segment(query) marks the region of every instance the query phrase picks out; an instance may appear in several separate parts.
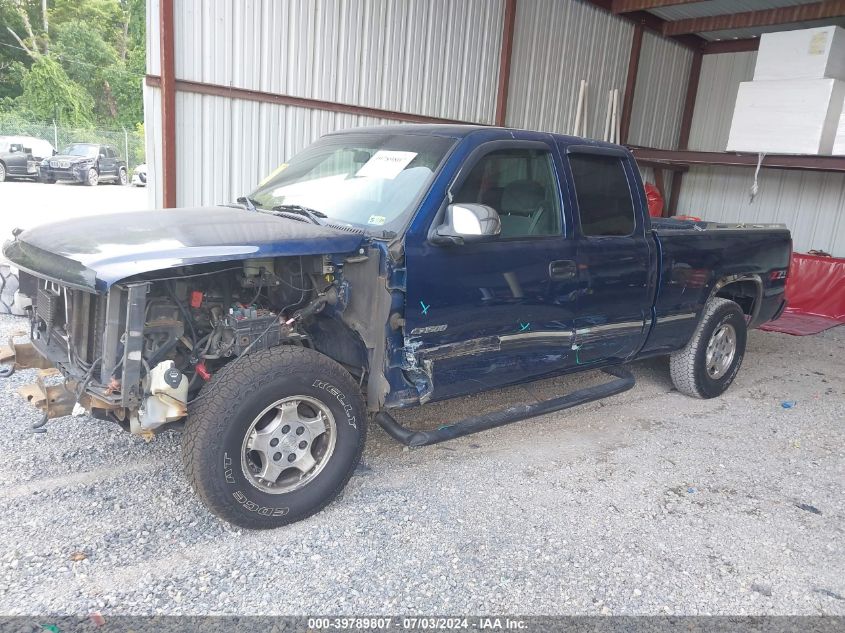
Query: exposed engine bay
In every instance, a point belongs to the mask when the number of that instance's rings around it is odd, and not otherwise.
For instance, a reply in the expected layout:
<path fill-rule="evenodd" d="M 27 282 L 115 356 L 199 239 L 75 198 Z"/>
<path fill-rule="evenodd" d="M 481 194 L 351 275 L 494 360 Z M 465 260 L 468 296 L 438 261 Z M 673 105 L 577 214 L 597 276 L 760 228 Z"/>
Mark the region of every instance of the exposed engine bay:
<path fill-rule="evenodd" d="M 206 382 L 237 358 L 282 344 L 320 347 L 320 334 L 345 325 L 335 317 L 345 310 L 349 284 L 343 279 L 343 259 L 336 261 L 330 255 L 255 259 L 179 268 L 138 276 L 111 287 L 107 294 L 93 294 L 21 272 L 20 296 L 30 316 L 30 336 L 34 349 L 57 368 L 64 378 L 64 393 L 45 394 L 45 418 L 66 415 L 71 404 L 75 413 L 87 412 L 102 419 L 112 419 L 134 433 L 151 433 L 164 425 L 182 419 Z M 350 373 L 363 378 L 365 362 L 357 351 L 346 353 Z"/>

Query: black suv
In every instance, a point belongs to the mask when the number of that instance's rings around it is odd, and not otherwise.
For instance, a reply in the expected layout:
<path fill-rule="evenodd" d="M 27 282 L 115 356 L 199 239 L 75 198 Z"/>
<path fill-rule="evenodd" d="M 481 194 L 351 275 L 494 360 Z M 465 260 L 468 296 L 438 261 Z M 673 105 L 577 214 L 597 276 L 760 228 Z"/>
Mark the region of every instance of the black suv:
<path fill-rule="evenodd" d="M 68 180 L 82 183 L 91 186 L 97 185 L 101 181 L 110 181 L 116 184 L 126 185 L 128 181 L 127 165 L 112 146 L 86 143 L 75 143 L 65 148 L 61 153 L 43 161 L 41 165 L 41 179 L 46 182 L 51 183 L 61 180 Z"/>

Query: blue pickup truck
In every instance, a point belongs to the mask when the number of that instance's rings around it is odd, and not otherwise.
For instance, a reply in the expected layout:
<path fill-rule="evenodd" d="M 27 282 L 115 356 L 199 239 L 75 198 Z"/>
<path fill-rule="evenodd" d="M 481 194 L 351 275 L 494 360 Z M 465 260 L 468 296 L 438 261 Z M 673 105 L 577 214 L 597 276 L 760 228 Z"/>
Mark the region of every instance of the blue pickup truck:
<path fill-rule="evenodd" d="M 325 136 L 278 169 L 238 204 L 82 218 L 20 232 L 3 246 L 3 254 L 20 272 L 19 305 L 28 306 L 30 341 L 13 343 L 1 355 L 8 373 L 19 367 L 53 368 L 64 384 L 50 385 L 42 379 L 22 391 L 43 413 L 39 432 L 50 418 L 84 412 L 146 436 L 176 425 L 183 426 L 183 460 L 194 489 L 212 511 L 232 523 L 251 528 L 270 528 L 299 520 L 325 507 L 342 489 L 360 461 L 369 418 L 406 446 L 424 446 L 618 393 L 634 386 L 624 363 L 669 354 L 673 384 L 689 397 L 714 398 L 730 386 L 744 357 L 747 329 L 778 318 L 785 306 L 784 289 L 791 253 L 791 236 L 783 226 L 737 225 L 649 218 L 637 163 L 625 148 L 592 140 L 535 132 L 475 126 L 400 126 L 349 130 Z M 460 420 L 436 420 L 432 430 L 414 430 L 399 425 L 390 411 L 551 376 L 599 368 L 609 376 L 605 382 L 554 398 Z"/>

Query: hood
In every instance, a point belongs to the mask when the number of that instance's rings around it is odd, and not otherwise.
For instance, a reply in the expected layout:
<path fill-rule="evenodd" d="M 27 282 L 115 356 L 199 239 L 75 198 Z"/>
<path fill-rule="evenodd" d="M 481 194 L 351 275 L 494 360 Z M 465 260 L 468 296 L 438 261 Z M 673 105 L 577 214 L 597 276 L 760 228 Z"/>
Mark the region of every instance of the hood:
<path fill-rule="evenodd" d="M 47 159 L 52 160 L 59 160 L 68 161 L 71 163 L 75 163 L 91 161 L 96 161 L 96 157 L 93 158 L 75 155 L 55 154 L 57 155 L 48 156 Z"/>
<path fill-rule="evenodd" d="M 357 249 L 365 237 L 361 234 L 233 207 L 208 207 L 143 211 L 94 216 L 47 224 L 20 233 L 16 239 L 5 243 L 2 254 L 16 266 L 28 272 L 86 290 L 103 291 L 120 280 L 143 273 L 189 265 L 267 257 L 349 253 Z"/>

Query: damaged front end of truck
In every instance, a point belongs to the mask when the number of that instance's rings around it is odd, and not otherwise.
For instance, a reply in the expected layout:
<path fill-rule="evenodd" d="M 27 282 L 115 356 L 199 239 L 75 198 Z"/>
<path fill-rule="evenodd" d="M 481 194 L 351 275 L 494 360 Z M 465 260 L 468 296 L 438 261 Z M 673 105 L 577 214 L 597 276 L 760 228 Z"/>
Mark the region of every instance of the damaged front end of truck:
<path fill-rule="evenodd" d="M 361 384 L 371 411 L 382 407 L 396 386 L 408 388 L 400 363 L 401 330 L 391 327 L 401 316 L 404 298 L 401 288 L 390 288 L 403 271 L 391 261 L 385 242 L 370 241 L 363 234 L 277 218 L 262 218 L 260 214 L 229 208 L 202 212 L 205 217 L 218 215 L 214 230 L 198 224 L 198 209 L 148 213 L 144 219 L 146 241 L 104 230 L 111 222 L 131 226 L 143 219 L 112 216 L 77 221 L 71 230 L 79 238 L 69 247 L 68 226 L 24 232 L 5 244 L 3 254 L 19 272 L 18 304 L 29 314 L 28 341 L 12 338 L 0 353 L 7 375 L 16 369 L 38 368 L 37 380 L 20 391 L 43 415 L 39 428 L 49 419 L 85 412 L 99 419 L 115 421 L 130 432 L 147 436 L 184 419 L 203 386 L 219 372 L 228 371 L 235 361 L 274 346 L 289 345 L 311 348 L 338 362 Z M 223 217 L 232 233 L 226 241 L 219 222 Z"/>

